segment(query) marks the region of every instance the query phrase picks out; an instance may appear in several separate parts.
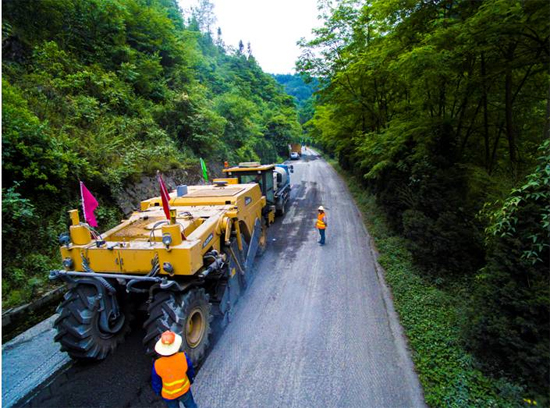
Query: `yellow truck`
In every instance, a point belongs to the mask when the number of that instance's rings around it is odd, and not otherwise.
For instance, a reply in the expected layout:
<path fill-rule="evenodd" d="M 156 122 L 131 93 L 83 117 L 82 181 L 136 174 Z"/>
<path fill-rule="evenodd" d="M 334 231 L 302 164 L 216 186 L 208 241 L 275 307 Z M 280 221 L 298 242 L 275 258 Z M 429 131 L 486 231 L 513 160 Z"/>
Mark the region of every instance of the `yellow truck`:
<path fill-rule="evenodd" d="M 257 250 L 265 246 L 266 226 L 263 215 L 266 199 L 258 184 L 236 184 L 221 180 L 212 185 L 180 186 L 170 194 L 170 220 L 166 219 L 160 196 L 140 202 L 141 208 L 113 229 L 101 234 L 80 221 L 77 210 L 70 211 L 72 223 L 69 232 L 60 236 L 63 269 L 50 272 L 50 279 L 59 279 L 67 283 L 68 291 L 58 310 L 59 316 L 55 322 L 57 333 L 55 339 L 73 359 L 103 359 L 122 341 L 129 330 L 133 314 L 140 310 L 146 312 L 144 345 L 150 354 L 162 332 L 170 329 L 182 335 L 184 349 L 195 364 L 200 363 L 208 346 L 212 317 L 217 316 L 226 323 L 231 309 L 248 283 Z"/>
<path fill-rule="evenodd" d="M 292 160 L 299 159 L 300 156 L 301 158 L 302 152 L 302 145 L 298 143 L 293 143 L 289 145 L 289 153 L 290 157 Z"/>

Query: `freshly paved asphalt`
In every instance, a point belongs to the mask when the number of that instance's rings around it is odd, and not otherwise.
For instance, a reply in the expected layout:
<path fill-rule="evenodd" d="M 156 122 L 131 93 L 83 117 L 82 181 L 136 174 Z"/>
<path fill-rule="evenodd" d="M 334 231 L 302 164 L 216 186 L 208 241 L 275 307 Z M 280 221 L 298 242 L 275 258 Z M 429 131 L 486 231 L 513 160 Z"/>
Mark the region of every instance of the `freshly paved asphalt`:
<path fill-rule="evenodd" d="M 376 265 L 370 245 L 370 238 L 363 224 L 361 216 L 342 180 L 326 162 L 310 151 L 300 160 L 293 163 L 295 172 L 292 176 L 293 192 L 287 214 L 270 229 L 268 249 L 257 262 L 255 278 L 234 310 L 232 321 L 223 332 L 219 332 L 208 357 L 198 373 L 193 389 L 196 401 L 201 408 L 240 407 L 424 407 L 423 396 L 382 272 Z M 152 392 L 149 383 L 151 360 L 144 356 L 141 342 L 144 332 L 138 328 L 117 352 L 100 363 L 74 365 L 40 390 L 32 399 L 23 404 L 27 407 L 164 407 L 163 403 Z M 318 233 L 315 229 L 316 209 L 320 204 L 328 208 L 327 246 L 321 247 L 317 244 Z"/>

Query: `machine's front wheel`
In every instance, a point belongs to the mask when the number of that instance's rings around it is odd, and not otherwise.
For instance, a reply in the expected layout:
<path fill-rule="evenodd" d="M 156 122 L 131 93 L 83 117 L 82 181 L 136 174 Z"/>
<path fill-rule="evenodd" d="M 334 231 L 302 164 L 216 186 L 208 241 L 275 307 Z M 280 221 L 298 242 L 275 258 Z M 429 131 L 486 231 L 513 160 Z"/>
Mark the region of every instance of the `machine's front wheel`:
<path fill-rule="evenodd" d="M 149 317 L 144 324 L 147 332 L 144 341 L 148 354 L 154 354 L 154 346 L 164 331 L 171 330 L 183 337 L 182 349 L 190 358 L 194 365 L 198 365 L 203 359 L 209 344 L 211 328 L 210 323 L 212 319 L 211 308 L 209 297 L 203 289 L 199 288 L 180 294 L 172 292 L 158 292 L 154 298 L 148 309 Z"/>
<path fill-rule="evenodd" d="M 118 304 L 124 309 L 117 315 L 111 315 L 106 323 L 100 324 L 100 308 L 98 300 L 98 291 L 93 285 L 81 284 L 68 291 L 65 295 L 64 300 L 57 309 L 59 316 L 54 323 L 57 333 L 54 340 L 61 344 L 61 351 L 66 351 L 71 358 L 83 360 L 102 360 L 122 342 L 125 336 L 130 330 L 130 316 L 126 305 L 119 301 Z"/>

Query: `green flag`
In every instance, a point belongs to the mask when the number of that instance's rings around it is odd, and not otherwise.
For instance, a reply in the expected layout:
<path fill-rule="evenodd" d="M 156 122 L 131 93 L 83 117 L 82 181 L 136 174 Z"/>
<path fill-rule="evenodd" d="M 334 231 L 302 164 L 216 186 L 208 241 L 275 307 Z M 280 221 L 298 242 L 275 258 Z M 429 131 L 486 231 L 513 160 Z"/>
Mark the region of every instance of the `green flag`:
<path fill-rule="evenodd" d="M 204 182 L 208 182 L 208 174 L 206 165 L 203 159 L 201 158 L 200 157 L 200 162 L 202 170 L 204 180 L 206 181 Z"/>

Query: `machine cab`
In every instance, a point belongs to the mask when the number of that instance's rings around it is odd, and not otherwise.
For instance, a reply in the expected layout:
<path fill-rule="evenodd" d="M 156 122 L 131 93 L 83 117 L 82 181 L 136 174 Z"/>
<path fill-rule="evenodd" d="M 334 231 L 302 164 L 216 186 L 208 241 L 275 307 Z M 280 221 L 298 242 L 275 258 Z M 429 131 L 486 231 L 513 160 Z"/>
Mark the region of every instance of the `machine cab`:
<path fill-rule="evenodd" d="M 257 162 L 244 162 L 234 167 L 223 169 L 223 171 L 227 177 L 237 178 L 239 184 L 258 183 L 263 194 L 266 198 L 267 202 L 267 207 L 275 205 L 275 192 L 273 174 L 275 167 L 273 164 L 267 165 L 262 165 Z"/>

